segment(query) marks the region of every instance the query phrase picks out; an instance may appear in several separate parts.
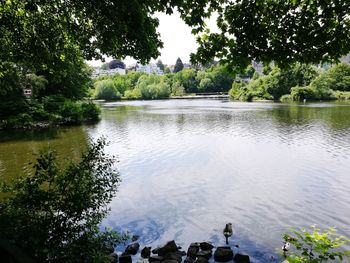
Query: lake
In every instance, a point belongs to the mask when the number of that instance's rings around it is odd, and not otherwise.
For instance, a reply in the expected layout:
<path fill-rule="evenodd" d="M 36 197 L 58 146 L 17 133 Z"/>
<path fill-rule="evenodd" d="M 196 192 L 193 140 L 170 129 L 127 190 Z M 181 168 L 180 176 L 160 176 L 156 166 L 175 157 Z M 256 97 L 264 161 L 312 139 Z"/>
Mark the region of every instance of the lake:
<path fill-rule="evenodd" d="M 0 174 L 5 181 L 19 174 L 43 147 L 55 147 L 61 160 L 76 159 L 89 140 L 105 136 L 110 143 L 105 151 L 118 157 L 117 166 L 122 178 L 117 196 L 111 204 L 111 213 L 103 222 L 102 227 L 112 227 L 119 230 L 129 230 L 140 236 L 140 245 L 160 245 L 172 239 L 185 248 L 193 241 L 210 241 L 217 245 L 224 245 L 223 228 L 228 221 L 233 223 L 234 232 L 229 245 L 239 245 L 238 251 L 249 254 L 254 262 L 276 262 L 278 248 L 282 246 L 281 234 L 292 228 L 308 228 L 314 224 L 322 228 L 336 227 L 341 234 L 350 236 L 350 102 L 291 104 L 264 102 L 244 103 L 221 100 L 161 100 L 102 103 L 102 120 L 95 125 L 26 132 L 0 132 Z"/>

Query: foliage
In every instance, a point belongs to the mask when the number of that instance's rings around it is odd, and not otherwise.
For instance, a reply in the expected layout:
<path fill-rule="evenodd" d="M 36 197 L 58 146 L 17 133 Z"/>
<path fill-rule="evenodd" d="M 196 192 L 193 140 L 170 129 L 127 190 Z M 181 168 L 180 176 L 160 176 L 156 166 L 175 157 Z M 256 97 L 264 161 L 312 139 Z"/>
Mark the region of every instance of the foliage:
<path fill-rule="evenodd" d="M 125 69 L 125 63 L 119 59 L 114 60 L 110 61 L 108 65 L 109 69 L 113 69 L 118 68 Z"/>
<path fill-rule="evenodd" d="M 247 86 L 244 82 L 240 81 L 241 82 L 234 82 L 230 91 L 229 92 L 230 98 L 234 100 L 238 100 L 250 102 L 252 101 L 254 97 L 254 93 L 250 90 L 249 90 Z"/>
<path fill-rule="evenodd" d="M 316 94 L 314 89 L 308 86 L 307 87 L 303 87 L 295 86 L 297 87 L 293 87 L 291 90 L 290 96 L 291 100 L 295 101 L 312 100 L 317 99 Z"/>
<path fill-rule="evenodd" d="M 275 100 L 278 100 L 282 95 L 290 93 L 291 88 L 297 86 L 305 86 L 309 85 L 312 80 L 318 75 L 318 72 L 313 66 L 297 63 L 296 64 L 286 69 L 280 69 L 279 67 L 275 67 L 267 76 L 265 80 L 265 87 L 267 92 L 272 95 Z"/>
<path fill-rule="evenodd" d="M 315 67 L 308 65 L 297 63 L 287 68 L 282 69 L 276 66 L 272 70 L 268 75 L 264 76 L 260 76 L 259 78 L 250 80 L 248 84 L 243 86 L 240 92 L 237 91 L 237 85 L 235 88 L 230 94 L 233 99 L 238 99 L 243 100 L 246 98 L 256 97 L 262 99 L 270 99 L 279 100 L 282 96 L 286 94 L 290 94 L 292 88 L 298 86 L 306 86 L 310 84 L 313 79 L 318 75 L 318 71 Z M 325 94 L 325 92 L 321 92 L 317 95 Z M 245 93 L 250 93 L 246 95 Z"/>
<path fill-rule="evenodd" d="M 269 1 L 259 0 L 253 1 L 244 0 L 240 1 L 214 1 L 217 5 L 208 10 L 217 12 L 217 22 L 218 30 L 214 32 L 202 28 L 196 32 L 201 31 L 202 33 L 197 39 L 199 46 L 196 54 L 192 54 L 192 62 L 200 62 L 204 64 L 215 58 L 219 58 L 223 63 L 244 68 L 253 60 L 269 63 L 274 60 L 281 68 L 296 62 L 308 63 L 331 62 L 337 61 L 340 56 L 350 53 L 349 33 L 350 21 L 349 15 L 350 11 L 350 3 L 346 1 L 324 1 L 320 0 L 308 1 L 297 1 L 293 0 L 279 1 Z M 191 20 L 190 16 L 195 12 L 198 16 L 203 9 L 203 4 L 198 4 L 188 15 L 182 14 L 185 20 Z M 214 5 L 211 1 L 207 5 Z"/>
<path fill-rule="evenodd" d="M 198 92 L 199 80 L 198 82 L 197 76 L 197 72 L 193 69 L 183 69 L 175 74 L 171 75 L 174 81 L 173 80 L 173 85 L 178 86 L 176 87 L 182 86 L 185 92 L 187 93 L 191 93 Z"/>
<path fill-rule="evenodd" d="M 331 228 L 324 231 L 322 231 L 314 226 L 311 233 L 305 230 L 299 231 L 292 229 L 290 234 L 284 234 L 283 238 L 285 242 L 289 242 L 293 246 L 293 250 L 287 254 L 287 260 L 291 263 L 296 263 L 303 262 L 312 263 L 325 262 L 329 260 L 334 260 L 338 259 L 342 261 L 344 257 L 350 255 L 350 251 L 344 250 L 340 250 L 339 248 L 346 243 L 350 242 L 350 240 L 336 233 L 335 229 Z"/>
<path fill-rule="evenodd" d="M 63 118 L 63 122 L 66 124 L 78 124 L 82 122 L 83 118 L 82 112 L 81 105 L 70 100 L 65 100 L 64 102 L 60 107 L 59 113 Z"/>
<path fill-rule="evenodd" d="M 33 166 L 34 173 L 23 177 L 11 184 L 2 186 L 2 191 L 7 194 L 0 202 L 0 230 L 4 238 L 18 247 L 39 262 L 108 262 L 108 246 L 114 246 L 124 238 L 114 232 L 101 233 L 98 227 L 100 222 L 108 213 L 107 205 L 115 195 L 120 180 L 118 172 L 113 168 L 114 158 L 105 154 L 103 150 L 106 142 L 102 139 L 91 144 L 78 162 L 72 162 L 62 169 L 57 163 L 55 153 L 51 150 L 43 152 L 39 155 L 36 162 Z"/>
<path fill-rule="evenodd" d="M 99 120 L 99 116 L 101 112 L 101 110 L 97 105 L 90 101 L 89 102 L 81 104 L 82 114 L 83 120 L 88 121 L 94 121 L 92 122 Z"/>
<path fill-rule="evenodd" d="M 182 70 L 183 70 L 184 66 L 180 58 L 179 57 L 176 61 L 173 72 L 176 73 Z"/>
<path fill-rule="evenodd" d="M 340 100 L 350 100 L 350 91 L 335 91 L 334 94 L 335 97 Z"/>
<path fill-rule="evenodd" d="M 197 80 L 199 83 L 199 91 L 202 92 L 224 92 L 228 91 L 231 87 L 233 81 L 233 77 L 229 74 L 224 66 L 222 66 L 216 65 L 218 66 L 213 66 L 206 70 L 207 71 L 198 72 L 197 76 Z"/>
<path fill-rule="evenodd" d="M 120 99 L 122 95 L 118 90 L 114 83 L 112 79 L 104 79 L 95 83 L 95 92 L 94 97 L 95 99 L 114 100 Z"/>
<path fill-rule="evenodd" d="M 350 65 L 345 63 L 340 63 L 332 67 L 327 71 L 326 71 L 317 78 L 311 83 L 311 85 L 319 89 L 328 89 L 344 91 L 350 91 Z"/>
<path fill-rule="evenodd" d="M 48 83 L 47 79 L 43 76 L 38 76 L 34 74 L 27 74 L 26 77 L 25 83 L 31 87 L 32 89 L 33 96 L 36 97 L 40 94 L 39 93 L 43 91 L 46 87 Z"/>
<path fill-rule="evenodd" d="M 153 74 L 148 74 L 150 75 L 145 75 L 140 77 L 136 86 L 135 89 L 139 91 L 142 99 L 160 99 L 167 98 L 169 97 L 171 92 L 170 87 L 170 85 L 165 81 L 164 77 Z"/>

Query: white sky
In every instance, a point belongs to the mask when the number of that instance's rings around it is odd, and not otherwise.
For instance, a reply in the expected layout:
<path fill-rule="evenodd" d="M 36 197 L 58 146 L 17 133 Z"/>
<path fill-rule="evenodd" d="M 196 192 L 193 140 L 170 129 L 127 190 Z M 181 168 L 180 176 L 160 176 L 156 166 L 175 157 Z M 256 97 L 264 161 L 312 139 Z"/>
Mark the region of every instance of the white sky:
<path fill-rule="evenodd" d="M 195 36 L 191 34 L 191 28 L 188 26 L 181 20 L 178 11 L 171 15 L 167 15 L 163 13 L 157 13 L 156 16 L 159 20 L 159 24 L 158 31 L 164 44 L 164 48 L 160 50 L 161 54 L 160 58 L 164 64 L 173 65 L 175 64 L 177 58 L 180 57 L 183 63 L 188 63 L 190 59 L 190 53 L 196 52 L 197 44 L 195 40 Z M 207 21 L 209 28 L 213 31 L 217 28 L 215 22 L 215 17 Z M 126 65 L 130 65 L 135 63 L 137 61 L 129 57 L 128 57 L 123 60 Z M 88 64 L 95 66 L 99 66 L 103 63 L 100 61 L 88 61 Z M 113 58 L 106 58 L 107 63 Z M 159 59 L 151 60 L 151 63 L 153 63 Z"/>

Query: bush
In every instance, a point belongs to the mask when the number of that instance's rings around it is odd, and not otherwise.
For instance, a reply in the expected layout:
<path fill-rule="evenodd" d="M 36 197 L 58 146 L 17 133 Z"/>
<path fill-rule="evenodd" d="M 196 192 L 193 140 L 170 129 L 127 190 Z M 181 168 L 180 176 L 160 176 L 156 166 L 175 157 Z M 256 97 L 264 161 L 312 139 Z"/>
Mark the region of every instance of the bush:
<path fill-rule="evenodd" d="M 255 96 L 255 94 L 245 83 L 241 81 L 242 82 L 234 82 L 232 86 L 232 88 L 229 92 L 231 99 L 236 100 L 251 102 Z"/>
<path fill-rule="evenodd" d="M 350 92 L 348 91 L 349 92 L 343 91 L 335 91 L 334 94 L 335 97 L 340 100 L 349 100 L 350 98 Z"/>
<path fill-rule="evenodd" d="M 138 92 L 141 94 L 141 98 L 144 99 L 161 99 L 168 98 L 170 95 L 170 86 L 163 76 L 159 76 L 154 74 L 149 74 L 151 75 L 145 75 L 140 77 L 138 82 L 134 91 L 134 92 Z"/>
<path fill-rule="evenodd" d="M 65 98 L 61 95 L 50 95 L 52 96 L 47 96 L 42 98 L 42 100 L 43 106 L 45 111 L 52 113 L 58 113 L 62 104 L 65 102 L 66 98 Z"/>
<path fill-rule="evenodd" d="M 82 116 L 85 122 L 86 121 L 95 121 L 99 120 L 99 116 L 101 112 L 101 111 L 98 105 L 97 105 L 92 102 L 87 102 L 89 103 L 82 103 L 81 106 L 82 112 Z"/>
<path fill-rule="evenodd" d="M 69 100 L 66 100 L 60 108 L 60 115 L 62 116 L 64 124 L 79 124 L 81 123 L 83 119 L 83 115 L 82 108 L 80 104 Z"/>
<path fill-rule="evenodd" d="M 314 89 L 313 88 L 308 86 L 306 87 L 300 87 L 296 86 L 298 87 L 292 87 L 290 96 L 293 101 L 314 100 L 317 99 L 317 96 Z"/>
<path fill-rule="evenodd" d="M 139 89 L 135 89 L 133 90 L 126 90 L 124 96 L 124 98 L 129 99 L 140 99 L 142 97 L 141 92 Z"/>
<path fill-rule="evenodd" d="M 350 65 L 345 63 L 340 63 L 336 65 L 335 65 L 327 71 L 324 72 L 317 78 L 311 83 L 311 85 L 317 88 L 337 90 L 346 91 L 350 91 Z"/>
<path fill-rule="evenodd" d="M 123 240 L 122 236 L 112 231 L 101 233 L 98 226 L 110 210 L 106 207 L 115 195 L 120 180 L 118 172 L 113 168 L 114 158 L 104 154 L 103 150 L 105 145 L 104 139 L 90 145 L 79 161 L 62 168 L 58 166 L 54 152 L 50 150 L 41 153 L 33 167 L 33 174 L 22 177 L 11 184 L 2 185 L 1 192 L 6 193 L 0 201 L 0 232 L 3 239 L 19 248 L 38 262 L 109 262 L 107 247 L 113 248 Z"/>
<path fill-rule="evenodd" d="M 103 80 L 97 81 L 95 84 L 95 91 L 94 98 L 97 99 L 101 99 L 109 101 L 110 100 L 117 100 L 121 98 L 122 94 L 119 92 L 114 84 L 112 79 L 105 79 Z"/>
<path fill-rule="evenodd" d="M 282 96 L 281 95 L 280 101 L 283 102 L 288 102 L 293 101 L 291 95 L 290 94 L 286 94 Z"/>
<path fill-rule="evenodd" d="M 314 263 L 327 262 L 330 260 L 338 260 L 342 261 L 344 256 L 349 256 L 350 252 L 346 250 L 340 250 L 339 247 L 349 242 L 350 240 L 345 238 L 341 236 L 336 233 L 335 229 L 331 228 L 321 232 L 319 228 L 313 227 L 312 233 L 305 230 L 295 231 L 297 230 L 292 229 L 290 234 L 284 234 L 283 237 L 285 243 L 290 243 L 293 247 L 291 252 L 287 252 L 286 255 L 288 262 L 293 263 L 299 263 L 303 262 Z"/>

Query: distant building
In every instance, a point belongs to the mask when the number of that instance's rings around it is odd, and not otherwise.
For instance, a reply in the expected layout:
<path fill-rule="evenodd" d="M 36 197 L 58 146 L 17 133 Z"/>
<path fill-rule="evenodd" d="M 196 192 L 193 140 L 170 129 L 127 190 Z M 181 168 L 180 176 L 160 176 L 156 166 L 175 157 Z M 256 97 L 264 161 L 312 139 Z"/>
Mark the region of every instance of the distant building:
<path fill-rule="evenodd" d="M 108 70 L 100 69 L 95 69 L 93 73 L 92 72 L 92 77 L 94 78 L 102 76 L 110 76 L 116 74 L 125 75 L 127 70 L 119 68 L 114 68 L 116 69 L 106 69 Z"/>
<path fill-rule="evenodd" d="M 252 61 L 252 65 L 254 68 L 260 75 L 263 74 L 263 64 L 260 62 Z"/>
<path fill-rule="evenodd" d="M 344 62 L 350 64 L 350 53 L 349 55 L 341 57 L 340 60 L 342 62 Z"/>
<path fill-rule="evenodd" d="M 148 74 L 154 73 L 158 75 L 163 75 L 164 73 L 164 71 L 160 69 L 157 65 L 153 64 L 150 64 L 146 65 L 136 65 L 135 68 L 136 71 L 144 72 Z"/>

